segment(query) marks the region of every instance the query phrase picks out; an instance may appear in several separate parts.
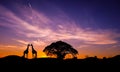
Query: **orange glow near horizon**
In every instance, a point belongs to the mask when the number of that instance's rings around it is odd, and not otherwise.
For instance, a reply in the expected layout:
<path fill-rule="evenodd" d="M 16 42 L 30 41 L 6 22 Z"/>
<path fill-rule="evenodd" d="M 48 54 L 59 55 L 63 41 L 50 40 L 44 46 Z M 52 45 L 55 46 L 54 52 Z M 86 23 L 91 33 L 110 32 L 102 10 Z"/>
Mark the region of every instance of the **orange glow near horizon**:
<path fill-rule="evenodd" d="M 5 50 L 2 46 L 2 49 L 0 46 L 0 58 L 10 55 L 14 55 L 23 56 L 23 52 L 26 48 L 26 46 L 24 46 L 20 48 L 19 47 L 7 46 L 6 48 L 5 46 Z M 92 57 L 97 56 L 98 58 L 109 57 L 110 57 L 114 56 L 115 52 L 113 50 L 113 54 L 111 54 L 111 56 L 109 55 L 108 57 L 107 54 L 108 53 L 103 52 L 103 54 L 100 54 L 96 52 L 92 53 L 92 52 L 85 50 L 87 51 L 82 50 L 84 51 L 81 50 L 78 50 L 79 55 L 78 53 L 77 57 L 78 59 L 82 59 L 88 57 Z M 37 58 L 46 58 L 50 56 L 45 56 L 47 55 L 43 52 L 42 51 L 41 47 L 39 50 L 39 47 L 35 47 L 35 49 L 37 52 Z M 30 51 L 29 49 L 28 59 L 31 59 L 32 57 L 31 49 Z M 64 59 L 68 58 L 72 58 L 73 57 L 69 54 L 65 56 L 66 58 Z M 104 56 L 105 54 L 106 56 Z M 44 46 L 43 47 L 44 49 Z M 87 52 L 87 53 L 86 54 L 86 52 Z M 116 52 L 116 54 L 117 54 L 117 53 Z"/>

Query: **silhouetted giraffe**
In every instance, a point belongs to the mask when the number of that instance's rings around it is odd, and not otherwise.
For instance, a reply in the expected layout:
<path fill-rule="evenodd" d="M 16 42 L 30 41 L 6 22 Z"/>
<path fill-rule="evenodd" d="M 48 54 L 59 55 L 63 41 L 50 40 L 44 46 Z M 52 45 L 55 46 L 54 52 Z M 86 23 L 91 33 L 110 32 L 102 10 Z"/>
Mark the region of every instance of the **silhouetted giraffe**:
<path fill-rule="evenodd" d="M 31 43 L 32 49 L 32 56 L 33 58 L 37 58 L 37 51 L 34 49 L 32 44 Z"/>
<path fill-rule="evenodd" d="M 28 51 L 30 44 L 29 45 L 28 43 L 27 48 L 23 53 L 23 56 L 24 58 L 28 58 L 28 52 L 30 51 Z"/>

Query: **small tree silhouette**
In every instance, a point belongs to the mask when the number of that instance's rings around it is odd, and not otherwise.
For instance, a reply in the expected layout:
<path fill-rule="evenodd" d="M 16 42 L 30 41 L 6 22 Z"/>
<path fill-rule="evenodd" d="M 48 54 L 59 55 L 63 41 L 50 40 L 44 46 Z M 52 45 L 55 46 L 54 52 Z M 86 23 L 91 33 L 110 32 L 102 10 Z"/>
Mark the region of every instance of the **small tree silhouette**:
<path fill-rule="evenodd" d="M 58 59 L 65 59 L 63 58 L 67 55 L 65 54 L 72 54 L 73 58 L 78 58 L 76 56 L 78 53 L 78 51 L 74 49 L 71 45 L 65 42 L 61 41 L 56 41 L 58 42 L 54 42 L 47 46 L 46 45 L 45 49 L 42 51 L 45 52 L 47 56 L 56 55 Z"/>

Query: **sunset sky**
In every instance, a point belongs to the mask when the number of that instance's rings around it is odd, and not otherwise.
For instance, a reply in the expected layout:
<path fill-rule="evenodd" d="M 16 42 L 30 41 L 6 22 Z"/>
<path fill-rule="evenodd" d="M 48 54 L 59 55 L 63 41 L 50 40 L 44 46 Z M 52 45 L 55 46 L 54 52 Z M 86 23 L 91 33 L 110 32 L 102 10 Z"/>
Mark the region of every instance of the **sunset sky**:
<path fill-rule="evenodd" d="M 45 47 L 53 42 L 60 40 L 64 41 L 68 43 L 73 46 L 76 50 L 78 50 L 79 54 L 78 58 L 83 58 L 87 56 L 96 56 L 101 58 L 102 57 L 111 57 L 120 54 L 120 4 L 119 0 L 0 0 L 0 57 L 3 57 L 9 55 L 17 55 L 22 56 L 23 52 L 26 48 L 28 43 L 32 43 L 34 47 L 34 48 L 38 53 L 38 57 L 43 57 L 46 55 L 42 52 Z"/>

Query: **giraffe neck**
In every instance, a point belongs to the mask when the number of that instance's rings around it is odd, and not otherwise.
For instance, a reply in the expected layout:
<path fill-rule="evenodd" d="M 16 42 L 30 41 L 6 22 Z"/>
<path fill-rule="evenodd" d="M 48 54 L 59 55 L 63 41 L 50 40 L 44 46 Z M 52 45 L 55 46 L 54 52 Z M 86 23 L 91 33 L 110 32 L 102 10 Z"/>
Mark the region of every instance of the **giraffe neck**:
<path fill-rule="evenodd" d="M 30 49 L 29 48 L 28 46 L 26 50 Z"/>
<path fill-rule="evenodd" d="M 33 50 L 34 50 L 33 46 L 32 49 Z"/>

